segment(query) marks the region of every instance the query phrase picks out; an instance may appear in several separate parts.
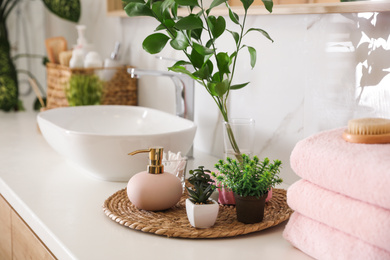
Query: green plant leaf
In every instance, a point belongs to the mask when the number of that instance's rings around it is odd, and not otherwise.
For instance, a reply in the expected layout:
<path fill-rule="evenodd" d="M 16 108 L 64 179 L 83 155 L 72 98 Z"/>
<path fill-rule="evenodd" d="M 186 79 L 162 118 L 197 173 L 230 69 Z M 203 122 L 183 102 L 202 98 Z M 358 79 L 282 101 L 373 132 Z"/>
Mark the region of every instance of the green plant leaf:
<path fill-rule="evenodd" d="M 210 74 L 211 77 L 213 70 L 214 67 L 213 64 L 210 60 L 207 60 L 206 64 L 204 65 L 208 67 L 208 70 Z"/>
<path fill-rule="evenodd" d="M 193 49 L 197 51 L 199 54 L 204 55 L 212 55 L 214 52 L 214 50 L 209 48 L 207 48 L 199 44 L 195 43 L 193 43 Z M 204 61 L 205 63 L 205 60 Z"/>
<path fill-rule="evenodd" d="M 161 33 L 156 33 L 151 35 L 150 35 L 144 40 L 142 45 L 144 50 L 150 53 L 150 54 L 154 54 L 158 53 L 163 49 L 170 38 L 166 35 Z"/>
<path fill-rule="evenodd" d="M 221 16 L 220 15 L 217 19 L 215 16 L 210 16 L 208 17 L 207 18 L 207 23 L 213 36 L 215 39 L 222 35 L 226 28 L 226 23 L 225 19 Z"/>
<path fill-rule="evenodd" d="M 227 2 L 227 0 L 213 0 L 213 1 L 210 5 L 210 6 L 206 11 L 208 15 L 211 10 L 212 9 L 217 6 L 221 5 L 223 3 Z"/>
<path fill-rule="evenodd" d="M 229 17 L 233 23 L 234 22 L 235 24 L 239 24 L 239 16 L 234 12 L 233 12 L 228 4 L 226 4 L 227 7 L 229 11 Z"/>
<path fill-rule="evenodd" d="M 164 24 L 160 24 L 155 30 L 155 31 L 164 30 L 168 28 L 173 28 L 175 24 L 175 22 L 171 19 L 165 19 L 164 22 Z"/>
<path fill-rule="evenodd" d="M 230 58 L 228 54 L 223 52 L 219 52 L 216 57 L 217 61 L 217 66 L 222 77 L 223 74 L 230 74 L 229 65 L 231 62 Z"/>
<path fill-rule="evenodd" d="M 246 12 L 252 4 L 253 4 L 254 0 L 240 0 L 242 3 L 245 10 Z"/>
<path fill-rule="evenodd" d="M 207 88 L 211 95 L 217 97 L 219 96 L 215 89 L 216 87 L 216 83 L 214 82 L 208 82 L 207 84 Z"/>
<path fill-rule="evenodd" d="M 197 29 L 191 30 L 191 37 L 196 40 L 199 41 L 201 40 L 201 37 L 203 30 L 204 29 L 201 28 Z"/>
<path fill-rule="evenodd" d="M 182 66 L 178 66 L 174 65 L 174 66 L 168 68 L 168 70 L 179 73 L 182 73 L 187 75 L 196 80 L 198 80 L 198 78 L 196 77 L 184 67 Z"/>
<path fill-rule="evenodd" d="M 218 70 L 213 76 L 212 79 L 214 82 L 221 82 L 220 72 L 219 74 Z"/>
<path fill-rule="evenodd" d="M 43 0 L 44 5 L 53 13 L 62 18 L 73 22 L 78 22 L 81 14 L 81 5 L 79 0 L 55 0 L 57 1 L 49 0 Z"/>
<path fill-rule="evenodd" d="M 193 48 L 190 56 L 190 60 L 194 67 L 199 69 L 204 65 L 205 55 L 201 55 L 194 49 Z"/>
<path fill-rule="evenodd" d="M 176 3 L 180 6 L 188 6 L 192 7 L 199 6 L 198 1 L 196 0 L 175 0 Z"/>
<path fill-rule="evenodd" d="M 176 36 L 172 41 L 171 39 L 170 44 L 174 49 L 179 50 L 185 50 L 189 45 L 188 41 L 186 37 L 183 32 L 179 31 L 178 31 Z"/>
<path fill-rule="evenodd" d="M 266 9 L 271 13 L 272 13 L 273 3 L 273 1 L 271 0 L 262 0 L 262 1 L 264 4 Z"/>
<path fill-rule="evenodd" d="M 230 88 L 231 90 L 235 90 L 240 89 L 248 85 L 250 83 L 248 82 L 247 83 L 232 85 Z"/>
<path fill-rule="evenodd" d="M 162 10 L 165 11 L 169 10 L 170 9 L 175 5 L 175 1 L 173 0 L 164 0 L 161 6 Z M 142 1 L 144 0 L 140 0 L 138 1 Z"/>
<path fill-rule="evenodd" d="M 229 89 L 229 83 L 227 79 L 226 79 L 221 82 L 216 83 L 215 87 L 215 91 L 217 94 L 217 96 L 222 97 Z"/>
<path fill-rule="evenodd" d="M 240 36 L 239 35 L 238 33 L 233 31 L 227 30 L 230 34 L 231 33 L 236 43 L 236 45 L 238 45 Z"/>
<path fill-rule="evenodd" d="M 253 69 L 256 63 L 257 58 L 257 54 L 256 50 L 252 47 L 249 46 L 247 47 L 250 55 L 250 60 L 251 68 Z"/>
<path fill-rule="evenodd" d="M 214 42 L 213 39 L 209 39 L 206 44 L 205 47 L 208 48 L 212 47 Z"/>
<path fill-rule="evenodd" d="M 149 16 L 154 17 L 153 13 L 150 8 L 146 4 L 137 2 L 132 2 L 127 5 L 126 5 L 124 9 L 126 13 L 129 17 L 145 16 Z"/>
<path fill-rule="evenodd" d="M 237 56 L 237 52 L 235 52 L 231 54 L 230 59 L 232 60 Z"/>
<path fill-rule="evenodd" d="M 176 4 L 172 6 L 171 9 L 172 17 L 173 15 L 174 19 L 178 19 L 177 18 L 178 5 L 175 3 Z"/>
<path fill-rule="evenodd" d="M 268 39 L 273 42 L 275 41 L 269 36 L 269 34 L 267 32 L 261 29 L 257 28 L 251 28 L 244 34 L 246 35 L 248 33 L 252 31 L 256 31 L 259 32 Z"/>
<path fill-rule="evenodd" d="M 163 2 L 161 1 L 157 1 L 152 4 L 152 12 L 154 12 L 154 15 L 155 13 L 157 19 L 161 21 L 162 19 L 163 21 L 164 15 L 164 10 L 165 9 L 161 8 Z"/>
<path fill-rule="evenodd" d="M 133 2 L 137 2 L 146 4 L 145 3 L 145 1 L 143 0 L 122 0 L 123 7 L 124 6 L 125 6 L 130 3 Z"/>
<path fill-rule="evenodd" d="M 189 30 L 202 29 L 203 27 L 203 23 L 201 19 L 199 17 L 192 14 L 182 18 L 176 23 L 175 27 L 180 30 Z"/>
<path fill-rule="evenodd" d="M 179 60 L 181 61 L 177 61 L 172 67 L 179 66 L 191 65 L 191 63 L 187 61 L 183 60 Z"/>
<path fill-rule="evenodd" d="M 203 79 L 206 80 L 211 76 L 213 69 L 213 65 L 211 61 L 209 59 L 204 65 L 204 66 L 194 73 L 192 74 L 195 76 L 203 80 Z"/>

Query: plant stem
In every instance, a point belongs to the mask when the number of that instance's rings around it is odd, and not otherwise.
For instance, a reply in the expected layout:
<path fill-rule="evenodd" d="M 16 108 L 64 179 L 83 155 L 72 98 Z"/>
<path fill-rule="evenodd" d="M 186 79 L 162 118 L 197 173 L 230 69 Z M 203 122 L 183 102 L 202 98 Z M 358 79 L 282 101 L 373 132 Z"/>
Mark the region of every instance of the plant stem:
<path fill-rule="evenodd" d="M 230 80 L 229 85 L 231 85 L 235 71 L 236 64 L 238 56 L 238 53 L 241 47 L 241 44 L 243 36 L 245 26 L 247 15 L 247 11 L 245 10 L 244 18 L 243 19 L 243 23 L 241 27 L 240 37 L 239 38 L 239 42 L 237 43 L 236 56 L 234 58 L 232 69 L 231 77 Z M 228 93 L 227 94 L 228 96 Z"/>
<path fill-rule="evenodd" d="M 232 146 L 234 153 L 235 156 L 237 160 L 241 163 L 242 161 L 242 155 L 237 143 L 235 139 L 235 137 L 229 121 L 225 121 L 224 124 L 225 127 L 228 135 L 229 140 Z"/>

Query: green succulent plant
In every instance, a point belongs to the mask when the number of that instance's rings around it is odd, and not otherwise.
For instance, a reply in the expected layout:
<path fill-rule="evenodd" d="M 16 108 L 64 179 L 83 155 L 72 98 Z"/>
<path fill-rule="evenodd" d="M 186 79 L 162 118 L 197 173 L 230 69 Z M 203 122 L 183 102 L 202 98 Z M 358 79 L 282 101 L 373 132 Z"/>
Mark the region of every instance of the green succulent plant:
<path fill-rule="evenodd" d="M 266 158 L 261 162 L 257 156 L 251 158 L 247 154 L 242 154 L 242 162 L 227 157 L 226 161 L 220 159 L 214 167 L 221 172 L 218 174 L 212 171 L 212 175 L 216 178 L 218 184 L 222 185 L 222 187 L 230 189 L 235 193 L 243 197 L 250 196 L 260 197 L 264 195 L 273 187 L 277 184 L 281 184 L 283 180 L 277 175 L 279 175 L 282 162 L 279 160 L 275 160 L 272 164 L 268 158 Z"/>
<path fill-rule="evenodd" d="M 159 23 L 154 33 L 145 38 L 143 45 L 144 50 L 152 54 L 158 53 L 164 49 L 168 42 L 173 49 L 184 53 L 186 60 L 179 61 L 168 69 L 175 72 L 186 74 L 205 88 L 217 105 L 225 122 L 229 122 L 229 116 L 227 103 L 230 91 L 240 89 L 247 86 L 250 82 L 238 83 L 233 82 L 238 55 L 243 49 L 249 52 L 251 69 L 255 66 L 257 53 L 255 48 L 244 44 L 243 40 L 250 32 L 258 33 L 273 42 L 270 36 L 265 30 L 258 28 L 245 29 L 247 13 L 254 0 L 241 0 L 244 10 L 242 20 L 230 7 L 227 0 L 213 0 L 209 7 L 205 6 L 203 0 L 164 0 L 160 1 L 146 0 L 123 0 L 125 5 L 124 9 L 129 17 L 144 16 L 154 17 Z M 235 47 L 231 53 L 223 51 L 217 47 L 218 41 L 225 32 L 231 34 L 232 43 Z M 234 24 L 232 29 L 226 29 L 226 19 L 222 16 L 214 16 L 211 10 L 224 4 L 230 13 L 228 17 Z M 236 157 L 240 160 L 241 153 L 231 128 L 226 129 Z M 262 0 L 267 10 L 272 13 L 273 0 Z M 184 7 L 188 9 L 188 15 L 178 16 L 178 7 Z M 195 71 L 188 70 L 186 65 L 191 65 Z"/>
<path fill-rule="evenodd" d="M 189 174 L 192 176 L 188 178 L 189 183 L 194 187 L 186 187 L 188 192 L 190 201 L 196 204 L 207 204 L 210 197 L 217 187 L 214 185 L 215 181 L 210 177 L 211 171 L 206 169 L 205 171 L 204 166 L 200 166 L 194 170 L 190 170 Z"/>

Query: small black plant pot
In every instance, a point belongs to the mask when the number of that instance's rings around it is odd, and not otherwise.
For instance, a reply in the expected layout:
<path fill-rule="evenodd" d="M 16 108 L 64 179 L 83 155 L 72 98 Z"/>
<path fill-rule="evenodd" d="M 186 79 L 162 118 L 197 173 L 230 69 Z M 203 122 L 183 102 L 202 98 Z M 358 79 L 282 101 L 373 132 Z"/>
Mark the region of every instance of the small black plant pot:
<path fill-rule="evenodd" d="M 259 198 L 252 196 L 242 197 L 234 193 L 234 197 L 236 202 L 236 206 L 237 220 L 240 222 L 247 224 L 252 224 L 260 222 L 263 220 L 264 216 L 265 201 L 267 197 L 268 193 Z"/>

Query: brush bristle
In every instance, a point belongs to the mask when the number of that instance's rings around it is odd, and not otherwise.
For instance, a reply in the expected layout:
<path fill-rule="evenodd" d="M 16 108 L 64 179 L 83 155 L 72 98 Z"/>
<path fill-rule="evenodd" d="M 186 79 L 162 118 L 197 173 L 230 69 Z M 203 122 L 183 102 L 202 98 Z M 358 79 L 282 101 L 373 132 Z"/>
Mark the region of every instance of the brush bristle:
<path fill-rule="evenodd" d="M 374 135 L 389 134 L 390 132 L 390 119 L 378 118 L 362 118 L 358 119 L 355 119 L 349 120 L 348 125 L 348 131 L 350 134 L 359 135 Z"/>

